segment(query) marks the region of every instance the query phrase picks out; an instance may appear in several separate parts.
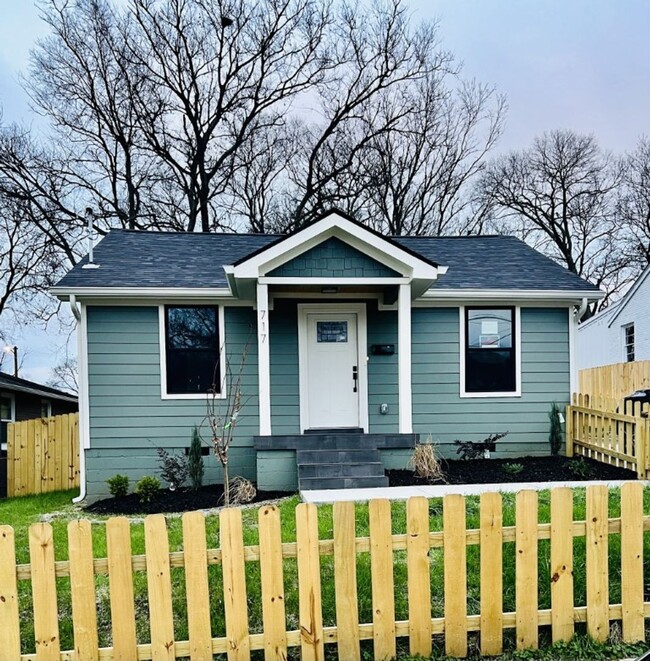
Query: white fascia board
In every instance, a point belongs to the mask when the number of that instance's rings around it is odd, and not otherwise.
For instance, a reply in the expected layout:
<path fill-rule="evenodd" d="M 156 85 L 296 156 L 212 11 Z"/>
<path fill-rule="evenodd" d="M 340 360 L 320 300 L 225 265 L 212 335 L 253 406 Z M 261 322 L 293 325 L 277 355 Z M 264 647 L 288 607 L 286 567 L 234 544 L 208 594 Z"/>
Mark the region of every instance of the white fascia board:
<path fill-rule="evenodd" d="M 67 300 L 72 294 L 78 298 L 129 298 L 148 299 L 171 298 L 216 299 L 233 299 L 232 294 L 228 288 L 168 288 L 117 287 L 78 287 L 74 288 L 64 287 L 53 287 L 48 292 L 61 300 Z"/>
<path fill-rule="evenodd" d="M 583 299 L 594 300 L 600 300 L 606 295 L 602 292 L 583 292 L 579 290 L 501 290 L 475 289 L 451 289 L 429 290 L 418 299 L 422 301 L 445 300 L 552 300 L 570 301 L 579 304 Z"/>
<path fill-rule="evenodd" d="M 405 276 L 410 277 L 435 280 L 442 270 L 420 259 L 392 243 L 335 213 L 330 215 L 287 238 L 234 267 L 234 275 L 238 278 L 256 278 L 262 276 L 319 244 L 329 238 L 336 237 Z"/>

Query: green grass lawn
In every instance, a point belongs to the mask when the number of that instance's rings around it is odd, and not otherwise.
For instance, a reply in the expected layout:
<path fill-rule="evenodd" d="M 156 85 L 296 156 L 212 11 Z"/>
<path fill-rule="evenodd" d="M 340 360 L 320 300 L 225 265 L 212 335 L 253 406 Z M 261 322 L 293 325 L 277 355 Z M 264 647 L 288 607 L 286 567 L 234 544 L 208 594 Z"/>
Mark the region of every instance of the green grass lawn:
<path fill-rule="evenodd" d="M 29 563 L 28 528 L 34 522 L 47 519 L 54 529 L 56 560 L 67 560 L 67 524 L 71 520 L 85 515 L 70 503 L 75 492 L 58 493 L 0 501 L 0 524 L 8 524 L 15 528 L 18 563 Z M 640 649 L 620 645 L 615 638 L 609 646 L 597 646 L 579 634 L 571 645 L 541 652 L 505 655 L 503 659 L 608 659 L 635 655 Z M 372 622 L 372 603 L 369 553 L 358 555 L 357 567 L 360 622 Z M 253 633 L 262 631 L 259 566 L 258 562 L 249 562 L 246 566 L 250 628 Z M 188 640 L 183 569 L 175 568 L 172 572 L 176 640 Z M 69 579 L 57 579 L 60 622 L 61 649 L 73 648 Z M 394 555 L 396 620 L 408 620 L 406 553 L 398 551 Z M 443 617 L 443 550 L 436 548 L 430 551 L 432 608 L 433 617 Z M 286 559 L 284 567 L 288 629 L 298 629 L 297 569 L 295 559 Z M 149 624 L 145 573 L 139 571 L 134 577 L 138 639 L 140 643 L 148 642 Z M 209 574 L 212 609 L 213 636 L 225 636 L 223 604 L 221 597 L 221 568 L 210 565 Z M 110 611 L 107 576 L 97 576 L 96 580 L 100 642 L 101 646 L 110 646 Z M 468 546 L 468 614 L 478 614 L 480 606 L 479 546 Z M 323 557 L 321 563 L 324 624 L 335 625 L 333 557 Z M 20 594 L 23 652 L 30 653 L 34 651 L 30 585 L 27 581 L 21 581 Z M 514 569 L 515 563 L 514 543 L 505 543 L 503 552 L 504 612 L 515 611 Z M 549 540 L 539 540 L 539 609 L 550 608 Z M 575 604 L 579 606 L 586 603 L 584 539 L 574 540 L 574 580 Z M 610 584 L 610 603 L 620 603 L 620 535 L 609 535 Z M 280 501 L 283 542 L 295 541 L 295 507 L 299 501 L 294 497 Z M 105 518 L 92 515 L 94 557 L 106 557 Z M 258 544 L 257 506 L 243 509 L 245 545 Z M 180 517 L 171 515 L 168 519 L 170 551 L 182 550 L 182 530 Z M 321 539 L 332 539 L 332 507 L 322 505 L 319 509 L 319 530 Z M 131 525 L 133 554 L 144 554 L 143 519 L 134 518 Z M 393 504 L 392 517 L 393 534 L 405 533 L 405 503 Z M 503 496 L 503 525 L 512 526 L 515 521 L 515 495 L 507 494 Z M 442 500 L 433 498 L 430 502 L 430 530 L 442 529 Z M 479 499 L 469 496 L 466 509 L 468 528 L 479 528 Z M 209 548 L 218 547 L 218 515 L 209 515 L 206 521 Z M 359 503 L 356 507 L 358 536 L 368 535 L 368 507 Z M 539 498 L 539 515 L 541 523 L 550 522 L 550 493 L 541 491 Z M 577 490 L 574 495 L 574 520 L 585 519 L 585 491 Z M 613 490 L 610 495 L 609 508 L 610 518 L 620 515 L 619 493 Z M 645 536 L 646 575 L 650 576 L 650 535 Z M 650 489 L 645 490 L 643 511 L 650 514 Z M 512 632 L 506 632 L 507 647 L 514 647 Z M 364 643 L 364 651 L 371 656 L 371 648 Z"/>

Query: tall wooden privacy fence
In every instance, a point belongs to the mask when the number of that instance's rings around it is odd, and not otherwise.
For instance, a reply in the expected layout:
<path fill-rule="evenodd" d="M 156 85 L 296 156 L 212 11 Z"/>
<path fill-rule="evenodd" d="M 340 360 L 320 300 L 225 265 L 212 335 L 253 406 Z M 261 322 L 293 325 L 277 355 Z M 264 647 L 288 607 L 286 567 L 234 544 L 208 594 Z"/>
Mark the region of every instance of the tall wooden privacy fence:
<path fill-rule="evenodd" d="M 538 493 L 525 490 L 516 495 L 516 516 L 505 526 L 501 495 L 489 492 L 480 496 L 479 529 L 466 529 L 468 504 L 462 496 L 448 495 L 442 501 L 442 523 L 439 527 L 439 502 L 414 497 L 407 502 L 400 535 L 392 532 L 398 507 L 385 500 L 370 501 L 367 516 L 350 503 L 338 503 L 333 506 L 332 534 L 319 540 L 319 511 L 314 504 L 299 504 L 295 511 L 295 541 L 282 541 L 282 531 L 291 528 L 274 505 L 259 509 L 257 544 L 245 546 L 241 510 L 227 508 L 219 514 L 219 530 L 199 512 L 186 513 L 182 519 L 182 550 L 171 552 L 165 517 L 155 514 L 144 519 L 144 555 L 132 555 L 130 523 L 124 518 L 109 519 L 105 525 L 107 557 L 93 557 L 93 541 L 103 541 L 100 525 L 81 520 L 69 523 L 67 555 L 54 547 L 52 527 L 47 522 L 31 526 L 29 533 L 30 564 L 15 565 L 14 532 L 9 526 L 0 527 L 0 648 L 3 660 L 169 660 L 185 657 L 198 661 L 222 653 L 229 661 L 250 660 L 252 650 L 263 650 L 265 660 L 285 661 L 289 648 L 299 648 L 302 660 L 324 660 L 325 645 L 335 645 L 341 661 L 360 661 L 362 644 L 372 645 L 375 660 L 394 657 L 399 639 L 405 640 L 412 654 L 428 657 L 438 636 L 451 656 L 466 657 L 469 637 L 478 634 L 482 653 L 491 656 L 502 651 L 505 631 L 514 630 L 517 648 L 537 648 L 541 626 L 549 629 L 553 640 L 569 640 L 580 622 L 597 641 L 607 638 L 612 620 L 620 621 L 626 642 L 644 639 L 644 618 L 650 616 L 650 603 L 644 603 L 644 531 L 650 530 L 650 516 L 644 516 L 642 485 L 630 482 L 622 488 L 615 518 L 609 518 L 608 489 L 597 485 L 587 488 L 586 501 L 577 495 L 585 520 L 574 520 L 574 492 L 564 487 L 551 491 L 549 519 L 540 524 Z M 58 622 L 71 603 L 72 626 Z M 33 618 L 33 632 L 21 630 Z M 515 607 L 504 612 L 505 599 Z M 610 599 L 610 574 L 615 602 Z M 367 525 L 366 537 L 356 533 Z"/>
<path fill-rule="evenodd" d="M 650 388 L 650 360 L 620 363 L 585 369 L 579 371 L 579 391 L 594 396 L 599 396 L 619 400 L 631 394 L 634 390 Z"/>
<path fill-rule="evenodd" d="M 568 456 L 578 455 L 588 457 L 603 463 L 622 467 L 636 472 L 639 479 L 645 479 L 650 473 L 650 419 L 638 415 L 632 415 L 616 411 L 629 411 L 631 407 L 615 406 L 615 400 L 574 394 L 572 406 L 567 407 L 566 448 Z"/>
<path fill-rule="evenodd" d="M 7 490 L 8 496 L 19 496 L 71 489 L 79 486 L 79 449 L 78 414 L 74 413 L 13 423 L 8 425 L 7 453 L 7 465 L 8 471 Z"/>

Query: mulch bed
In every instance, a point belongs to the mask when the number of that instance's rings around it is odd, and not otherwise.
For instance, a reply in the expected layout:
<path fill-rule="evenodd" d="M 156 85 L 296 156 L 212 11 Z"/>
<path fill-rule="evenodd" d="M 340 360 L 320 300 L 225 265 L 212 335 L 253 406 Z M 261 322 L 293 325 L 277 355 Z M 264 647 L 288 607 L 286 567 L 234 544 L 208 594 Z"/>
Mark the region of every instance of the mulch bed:
<path fill-rule="evenodd" d="M 120 514 L 127 515 L 181 512 L 187 511 L 209 509 L 223 506 L 223 487 L 219 485 L 207 485 L 196 491 L 189 489 L 182 489 L 171 492 L 167 489 L 161 489 L 159 496 L 153 501 L 149 503 L 141 503 L 137 494 L 130 494 L 122 498 L 109 498 L 98 501 L 86 507 L 86 511 L 98 514 Z M 273 491 L 258 491 L 252 503 L 267 501 L 293 495 L 292 493 Z"/>
<path fill-rule="evenodd" d="M 609 465 L 585 458 L 578 459 L 559 456 L 544 456 L 503 459 L 442 460 L 443 467 L 447 484 L 478 484 L 501 483 L 603 480 L 623 480 L 636 479 L 636 472 Z M 387 470 L 390 486 L 399 486 L 437 484 L 443 484 L 443 482 L 431 482 L 426 479 L 416 477 L 412 471 L 406 470 Z M 510 472 L 505 466 L 519 464 L 524 468 L 518 473 Z"/>

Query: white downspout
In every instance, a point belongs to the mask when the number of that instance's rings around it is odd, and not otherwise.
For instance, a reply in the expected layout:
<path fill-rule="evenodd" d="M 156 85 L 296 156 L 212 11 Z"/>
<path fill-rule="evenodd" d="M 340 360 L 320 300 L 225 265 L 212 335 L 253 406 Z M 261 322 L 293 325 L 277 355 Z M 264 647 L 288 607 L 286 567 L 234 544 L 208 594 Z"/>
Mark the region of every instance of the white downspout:
<path fill-rule="evenodd" d="M 80 486 L 80 493 L 78 497 L 73 498 L 73 503 L 78 503 L 84 500 L 86 496 L 85 444 L 84 433 L 85 435 L 85 408 L 87 405 L 84 394 L 85 363 L 84 363 L 82 334 L 84 330 L 81 323 L 82 317 L 74 295 L 70 295 L 69 304 L 74 317 L 76 321 L 77 339 L 77 364 L 79 379 L 79 423 L 78 427 Z"/>

